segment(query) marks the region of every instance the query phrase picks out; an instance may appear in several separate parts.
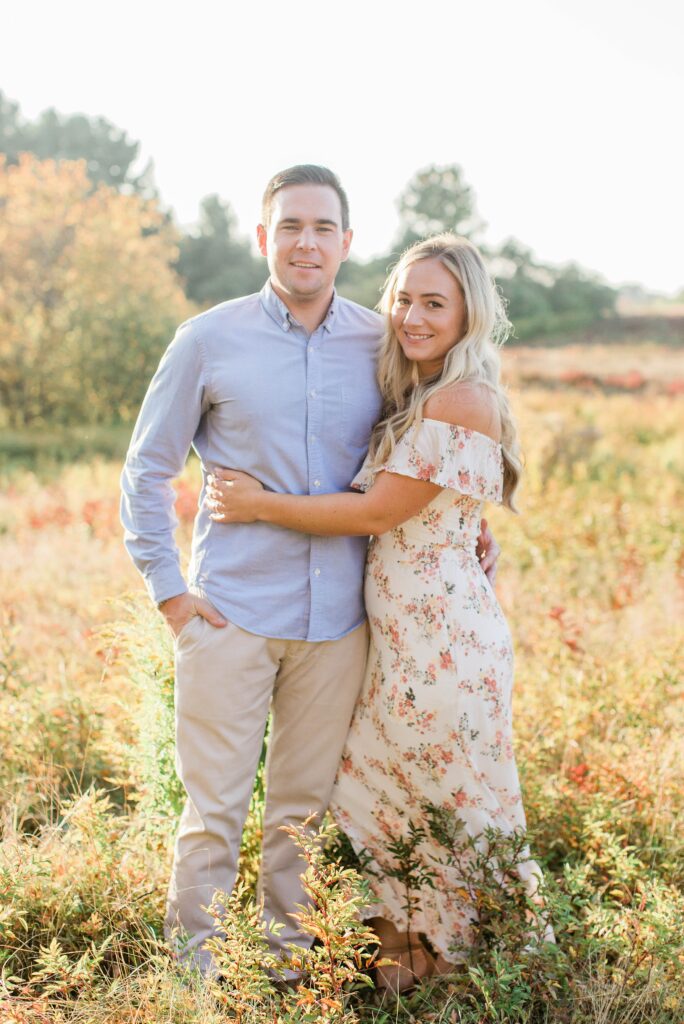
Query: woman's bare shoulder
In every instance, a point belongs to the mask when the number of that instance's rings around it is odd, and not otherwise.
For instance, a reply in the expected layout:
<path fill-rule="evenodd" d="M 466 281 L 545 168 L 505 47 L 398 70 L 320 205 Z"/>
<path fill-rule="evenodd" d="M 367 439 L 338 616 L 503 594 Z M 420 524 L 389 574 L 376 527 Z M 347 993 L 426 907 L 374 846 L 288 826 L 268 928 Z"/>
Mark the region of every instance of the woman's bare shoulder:
<path fill-rule="evenodd" d="M 424 417 L 462 426 L 486 435 L 499 442 L 501 436 L 501 424 L 498 404 L 495 393 L 484 383 L 469 381 L 453 384 L 441 389 L 430 397 L 425 404 L 423 410 Z"/>

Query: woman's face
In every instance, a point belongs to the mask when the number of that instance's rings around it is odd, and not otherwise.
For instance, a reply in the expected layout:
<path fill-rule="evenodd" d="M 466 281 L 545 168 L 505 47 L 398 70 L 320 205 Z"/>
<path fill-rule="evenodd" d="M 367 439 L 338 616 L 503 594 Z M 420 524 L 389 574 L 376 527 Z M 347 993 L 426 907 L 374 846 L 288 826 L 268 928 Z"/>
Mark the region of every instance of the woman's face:
<path fill-rule="evenodd" d="M 416 362 L 421 376 L 431 376 L 441 371 L 447 353 L 465 334 L 466 320 L 465 302 L 459 285 L 454 277 L 437 258 L 416 260 L 400 272 L 397 280 L 394 301 L 390 313 L 393 327 L 406 357 Z"/>

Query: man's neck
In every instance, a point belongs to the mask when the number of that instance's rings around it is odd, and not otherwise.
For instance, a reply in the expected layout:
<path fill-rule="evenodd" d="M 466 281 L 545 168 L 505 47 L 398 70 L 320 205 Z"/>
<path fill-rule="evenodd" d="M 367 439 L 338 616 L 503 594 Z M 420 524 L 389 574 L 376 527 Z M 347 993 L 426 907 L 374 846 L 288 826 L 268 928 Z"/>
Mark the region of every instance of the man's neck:
<path fill-rule="evenodd" d="M 333 289 L 324 297 L 317 296 L 308 301 L 297 302 L 292 296 L 285 292 L 271 278 L 271 286 L 274 292 L 286 306 L 294 319 L 296 320 L 311 334 L 322 324 L 326 317 L 333 297 Z"/>

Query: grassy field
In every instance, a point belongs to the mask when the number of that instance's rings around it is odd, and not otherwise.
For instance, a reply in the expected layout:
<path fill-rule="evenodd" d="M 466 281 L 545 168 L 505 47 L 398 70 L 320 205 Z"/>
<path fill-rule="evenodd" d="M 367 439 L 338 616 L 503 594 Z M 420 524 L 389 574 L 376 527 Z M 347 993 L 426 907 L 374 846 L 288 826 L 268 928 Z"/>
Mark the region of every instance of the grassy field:
<path fill-rule="evenodd" d="M 231 941 L 224 951 L 227 983 L 208 988 L 178 977 L 159 936 L 179 791 L 171 766 L 171 646 L 122 548 L 117 516 L 118 463 L 106 457 L 58 464 L 44 452 L 35 471 L 19 438 L 9 439 L 0 504 L 0 965 L 0 1020 L 16 1023 L 96 1022 L 341 1021 L 464 1024 L 517 1021 L 577 1024 L 679 1024 L 684 1018 L 684 768 L 682 764 L 684 619 L 684 471 L 681 355 L 675 348 L 514 349 L 506 359 L 527 459 L 521 516 L 491 516 L 503 550 L 498 589 L 517 641 L 516 749 L 534 847 L 548 874 L 547 901 L 558 938 L 557 948 L 531 946 L 524 905 L 482 872 L 473 883 L 484 922 L 477 956 L 452 977 L 384 1005 L 363 987 L 342 1003 L 340 993 L 364 966 L 363 941 L 351 918 L 359 883 L 310 851 L 310 884 L 328 896 L 311 928 L 328 937 L 315 953 L 310 986 L 278 996 L 262 981 L 260 935 L 249 915 L 259 836 L 259 799 L 255 803 L 242 854 L 245 895 L 231 910 Z M 187 548 L 197 486 L 197 466 L 190 464 L 179 484 L 180 542 Z M 333 960 L 333 970 L 323 971 L 321 947 Z M 239 979 L 234 977 L 236 949 L 244 958 Z"/>

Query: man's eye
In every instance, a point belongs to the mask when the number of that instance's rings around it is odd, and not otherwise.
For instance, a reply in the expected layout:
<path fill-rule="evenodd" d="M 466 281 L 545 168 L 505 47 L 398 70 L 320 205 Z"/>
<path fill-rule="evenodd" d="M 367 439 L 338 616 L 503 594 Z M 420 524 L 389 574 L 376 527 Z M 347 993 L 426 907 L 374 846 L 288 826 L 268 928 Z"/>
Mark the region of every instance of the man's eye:
<path fill-rule="evenodd" d="M 330 233 L 332 232 L 332 228 L 328 226 L 320 226 L 318 229 L 319 233 Z"/>

